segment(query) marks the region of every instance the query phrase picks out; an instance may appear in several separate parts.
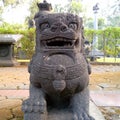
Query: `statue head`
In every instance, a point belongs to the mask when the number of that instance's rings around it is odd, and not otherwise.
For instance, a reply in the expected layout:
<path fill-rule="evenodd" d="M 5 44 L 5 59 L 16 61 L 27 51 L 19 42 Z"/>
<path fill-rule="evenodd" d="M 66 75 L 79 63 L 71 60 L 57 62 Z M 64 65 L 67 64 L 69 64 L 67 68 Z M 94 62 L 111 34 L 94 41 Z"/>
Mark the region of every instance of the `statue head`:
<path fill-rule="evenodd" d="M 36 16 L 35 15 L 36 31 L 36 35 L 37 39 L 36 40 L 36 47 L 39 47 L 36 49 L 43 50 L 47 49 L 51 50 L 62 49 L 73 50 L 79 50 L 80 52 L 81 48 L 82 32 L 83 27 L 82 26 L 82 18 L 81 18 L 76 15 L 75 15 L 68 13 L 46 13 L 44 14 L 40 14 Z"/>
<path fill-rule="evenodd" d="M 38 4 L 39 10 L 38 14 L 37 12 L 34 18 L 36 27 L 36 53 L 37 51 L 41 51 L 48 50 L 46 51 L 55 50 L 65 50 L 69 51 L 69 50 L 82 52 L 84 42 L 83 39 L 84 39 L 83 34 L 83 27 L 82 18 L 79 17 L 79 16 L 69 13 L 52 13 L 51 11 L 52 7 L 51 4 L 47 3 L 46 0 L 44 0 L 44 2 Z"/>

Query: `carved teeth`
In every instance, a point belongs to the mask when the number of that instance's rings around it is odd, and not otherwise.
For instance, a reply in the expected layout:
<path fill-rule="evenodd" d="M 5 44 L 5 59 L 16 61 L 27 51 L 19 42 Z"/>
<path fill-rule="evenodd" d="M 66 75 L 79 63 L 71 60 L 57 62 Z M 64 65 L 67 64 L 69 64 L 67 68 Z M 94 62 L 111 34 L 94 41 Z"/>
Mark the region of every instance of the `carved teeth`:
<path fill-rule="evenodd" d="M 57 38 L 54 40 L 58 41 L 61 39 Z"/>
<path fill-rule="evenodd" d="M 45 48 L 50 49 L 65 48 L 63 49 L 67 48 L 65 49 L 69 48 L 69 49 L 74 47 L 75 43 L 76 40 L 72 40 L 64 38 L 52 38 L 54 39 L 45 40 L 47 41 L 42 41 L 42 42 L 45 47 Z"/>

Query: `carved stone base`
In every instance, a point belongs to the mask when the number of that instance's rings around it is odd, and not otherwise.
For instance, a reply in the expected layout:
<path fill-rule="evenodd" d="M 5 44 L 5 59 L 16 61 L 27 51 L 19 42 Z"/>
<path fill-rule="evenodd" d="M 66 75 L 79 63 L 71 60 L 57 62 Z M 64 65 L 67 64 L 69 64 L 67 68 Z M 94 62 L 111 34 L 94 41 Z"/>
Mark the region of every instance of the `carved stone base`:
<path fill-rule="evenodd" d="M 24 116 L 24 120 L 73 120 L 72 117 L 72 113 L 65 110 L 60 111 L 58 110 L 54 110 L 50 111 L 48 115 L 46 115 L 39 113 L 25 113 Z"/>
<path fill-rule="evenodd" d="M 72 113 L 70 111 L 66 110 L 51 110 L 48 115 L 48 120 L 73 120 Z"/>
<path fill-rule="evenodd" d="M 48 116 L 46 113 L 46 115 L 39 113 L 25 113 L 24 116 L 24 120 L 83 120 L 81 119 L 76 119 L 78 118 L 74 119 L 76 118 L 73 119 L 73 115 L 71 111 L 67 110 L 52 110 L 48 112 Z M 95 120 L 95 119 L 91 117 L 87 119 L 85 118 L 82 119 L 84 120 Z"/>
<path fill-rule="evenodd" d="M 47 120 L 45 115 L 40 113 L 26 113 L 24 116 L 24 120 Z"/>

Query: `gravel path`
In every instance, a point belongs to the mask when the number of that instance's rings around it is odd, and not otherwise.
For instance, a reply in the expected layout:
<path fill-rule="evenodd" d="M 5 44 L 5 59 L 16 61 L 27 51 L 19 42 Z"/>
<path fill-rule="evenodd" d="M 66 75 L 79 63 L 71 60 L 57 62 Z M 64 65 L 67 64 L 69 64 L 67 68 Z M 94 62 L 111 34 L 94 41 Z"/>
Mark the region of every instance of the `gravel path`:
<path fill-rule="evenodd" d="M 106 65 L 92 65 L 92 72 L 95 73 L 108 72 L 120 72 L 120 66 L 108 65 L 110 66 Z"/>

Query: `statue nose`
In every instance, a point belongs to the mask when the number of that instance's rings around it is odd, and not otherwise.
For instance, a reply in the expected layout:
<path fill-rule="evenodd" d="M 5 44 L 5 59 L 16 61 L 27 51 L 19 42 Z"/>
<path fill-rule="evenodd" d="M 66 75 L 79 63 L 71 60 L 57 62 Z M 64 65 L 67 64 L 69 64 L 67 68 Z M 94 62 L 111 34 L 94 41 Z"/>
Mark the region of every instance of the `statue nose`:
<path fill-rule="evenodd" d="M 67 26 L 66 25 L 62 25 L 60 29 L 62 32 L 66 32 L 67 30 Z"/>
<path fill-rule="evenodd" d="M 59 25 L 55 25 L 51 26 L 51 31 L 54 32 L 58 31 L 61 32 L 66 32 L 67 30 L 67 26 L 65 24 L 61 24 Z"/>

